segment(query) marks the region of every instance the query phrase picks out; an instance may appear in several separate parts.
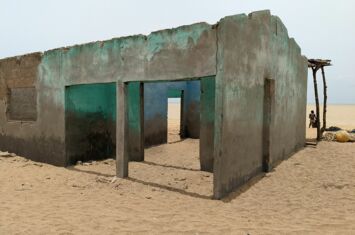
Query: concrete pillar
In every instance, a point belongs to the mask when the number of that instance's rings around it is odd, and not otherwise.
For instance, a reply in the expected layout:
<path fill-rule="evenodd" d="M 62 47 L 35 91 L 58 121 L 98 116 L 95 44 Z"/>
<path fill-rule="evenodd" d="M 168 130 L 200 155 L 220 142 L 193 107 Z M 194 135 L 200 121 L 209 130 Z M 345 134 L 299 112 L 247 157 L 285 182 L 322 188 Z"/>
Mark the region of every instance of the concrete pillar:
<path fill-rule="evenodd" d="M 116 176 L 122 178 L 128 177 L 128 161 L 129 161 L 127 144 L 128 140 L 128 116 L 126 86 L 123 82 L 119 81 L 117 84 L 117 88 L 116 92 L 117 96 L 117 110 L 116 108 L 117 115 L 116 122 L 117 120 L 116 127 Z"/>
<path fill-rule="evenodd" d="M 224 88 L 223 77 L 217 74 L 215 82 L 215 110 L 214 139 L 213 170 L 213 199 L 221 199 L 225 195 L 225 191 L 223 187 L 222 180 L 222 175 L 224 171 L 223 166 L 223 145 L 222 141 L 223 137 L 223 115 L 224 109 L 223 102 Z"/>
<path fill-rule="evenodd" d="M 204 171 L 213 172 L 213 166 L 214 144 L 214 133 L 215 99 L 215 75 L 210 77 L 202 78 L 201 81 L 200 109 L 200 162 L 201 170 Z"/>

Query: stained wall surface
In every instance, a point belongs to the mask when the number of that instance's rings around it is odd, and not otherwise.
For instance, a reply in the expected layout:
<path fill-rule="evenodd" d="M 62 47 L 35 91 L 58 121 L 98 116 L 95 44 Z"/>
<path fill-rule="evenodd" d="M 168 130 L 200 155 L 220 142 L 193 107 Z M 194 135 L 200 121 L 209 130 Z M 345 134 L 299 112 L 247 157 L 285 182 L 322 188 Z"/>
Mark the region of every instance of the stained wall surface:
<path fill-rule="evenodd" d="M 200 23 L 173 29 L 154 32 L 147 36 L 139 35 L 96 42 L 51 50 L 45 52 L 10 58 L 0 60 L 0 97 L 1 103 L 0 110 L 1 134 L 0 149 L 11 151 L 37 161 L 40 161 L 62 166 L 70 164 L 65 152 L 66 137 L 65 130 L 65 87 L 74 85 L 106 83 L 122 81 L 126 82 L 143 81 L 176 81 L 180 79 L 188 79 L 215 74 L 216 61 L 215 56 L 216 49 L 215 36 L 215 30 L 212 26 L 205 23 Z M 35 86 L 37 94 L 37 117 L 36 121 L 27 122 L 9 121 L 7 116 L 8 102 L 8 92 L 10 88 L 22 88 Z M 204 61 L 199 60 L 202 55 Z"/>
<path fill-rule="evenodd" d="M 214 135 L 215 113 L 215 76 L 205 77 L 205 78 L 201 79 L 201 85 L 200 108 L 200 146 L 202 146 L 199 151 L 200 157 L 201 170 L 206 171 L 213 172 L 214 152 Z"/>
<path fill-rule="evenodd" d="M 15 120 L 24 121 L 36 121 L 37 117 L 37 93 L 35 87 L 20 87 L 18 88 L 12 88 L 8 89 L 8 105 L 7 114 L 9 120 L 17 121 Z"/>
<path fill-rule="evenodd" d="M 271 16 L 269 11 L 254 12 L 249 15 L 236 15 L 223 18 L 218 25 L 218 53 L 217 57 L 218 63 L 216 82 L 216 112 L 215 135 L 214 176 L 214 194 L 216 198 L 220 198 L 262 171 L 263 159 L 264 87 L 265 79 L 273 79 L 275 83 L 275 97 L 272 97 L 272 105 L 270 131 L 270 159 L 269 163 L 272 167 L 278 162 L 304 146 L 305 140 L 305 124 L 304 119 L 306 110 L 307 72 L 307 59 L 301 55 L 300 49 L 293 39 L 288 37 L 287 30 L 277 16 Z"/>
<path fill-rule="evenodd" d="M 53 50 L 0 60 L 0 150 L 14 152 L 34 160 L 62 166 L 71 164 L 65 150 L 71 140 L 66 138 L 66 118 L 65 114 L 66 88 L 75 85 L 109 83 L 115 83 L 185 81 L 186 97 L 187 111 L 190 115 L 184 117 L 184 134 L 197 138 L 203 132 L 209 136 L 209 141 L 203 138 L 201 148 L 213 141 L 213 154 L 203 154 L 206 158 L 206 169 L 214 172 L 214 198 L 220 198 L 244 183 L 264 169 L 270 169 L 304 145 L 305 139 L 305 128 L 307 63 L 294 39 L 289 38 L 287 31 L 279 18 L 271 15 L 268 10 L 244 15 L 229 16 L 222 19 L 215 25 L 201 23 L 154 32 L 147 36 L 139 35 L 96 42 Z M 33 87 L 36 91 L 36 104 L 25 106 L 30 109 L 36 106 L 37 116 L 28 120 L 9 120 L 9 90 L 18 88 L 22 97 L 21 89 Z M 208 113 L 204 106 L 209 96 L 189 96 L 209 88 L 194 81 L 215 75 L 215 96 L 214 117 L 201 117 L 201 113 Z M 131 114 L 127 124 L 137 127 L 137 116 L 142 106 L 131 105 Z M 142 136 L 142 127 L 135 132 L 130 127 L 131 135 L 126 138 L 130 142 Z M 143 107 L 148 121 L 154 119 L 154 113 L 150 113 L 149 108 Z M 265 81 L 271 81 L 273 89 L 265 89 Z M 154 93 L 154 89 L 147 83 L 146 92 Z M 215 127 L 213 132 L 206 132 L 206 125 Z M 141 153 L 141 146 L 134 146 L 132 151 Z M 124 114 L 124 110 L 116 110 L 116 117 Z M 123 94 L 116 93 L 118 104 Z M 122 139 L 116 139 L 116 144 L 121 143 Z M 159 105 L 148 102 L 149 106 Z M 147 130 L 147 135 L 155 135 Z M 128 96 L 128 103 L 133 99 Z"/>
<path fill-rule="evenodd" d="M 184 93 L 184 107 L 183 126 L 182 124 L 183 132 L 183 137 L 188 138 L 186 137 L 193 138 L 199 138 L 200 136 L 200 96 L 201 90 L 200 85 L 200 81 L 187 81 L 186 84 L 186 89 Z"/>
<path fill-rule="evenodd" d="M 57 107 L 51 102 L 52 98 L 50 94 L 57 84 L 53 87 L 47 87 L 42 84 L 40 77 L 39 67 L 42 61 L 42 53 L 33 53 L 27 55 L 9 58 L 0 60 L 0 149 L 4 151 L 9 151 L 34 160 L 44 162 L 48 162 L 55 165 L 65 165 L 65 152 L 64 135 L 56 134 L 64 131 L 64 126 L 59 125 L 63 122 L 56 123 L 57 116 L 61 116 L 63 112 L 63 107 Z M 27 91 L 35 89 L 36 97 L 25 105 L 25 110 L 17 110 L 19 115 L 12 116 L 11 112 L 16 111 L 11 105 L 11 90 L 16 90 L 18 96 L 27 98 L 32 97 L 32 92 Z"/>
<path fill-rule="evenodd" d="M 66 87 L 65 92 L 65 113 L 66 155 L 69 164 L 75 164 L 78 160 L 83 161 L 110 158 L 115 158 L 116 132 L 116 83 L 101 83 L 95 84 L 75 85 Z"/>

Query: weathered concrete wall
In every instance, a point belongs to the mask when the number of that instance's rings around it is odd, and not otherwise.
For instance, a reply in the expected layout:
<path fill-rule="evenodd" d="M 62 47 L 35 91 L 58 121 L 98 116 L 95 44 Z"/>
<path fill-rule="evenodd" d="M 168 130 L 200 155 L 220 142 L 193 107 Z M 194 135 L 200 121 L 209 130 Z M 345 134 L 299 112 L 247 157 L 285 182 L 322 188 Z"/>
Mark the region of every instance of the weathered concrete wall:
<path fill-rule="evenodd" d="M 42 53 L 35 53 L 27 55 L 0 60 L 0 125 L 1 129 L 0 136 L 0 149 L 4 151 L 9 151 L 32 159 L 36 161 L 48 162 L 55 165 L 62 165 L 65 163 L 64 154 L 65 149 L 64 142 L 64 135 L 60 136 L 56 135 L 65 127 L 58 127 L 53 119 L 47 119 L 48 116 L 61 116 L 63 110 L 52 109 L 53 104 L 51 101 L 52 97 L 43 97 L 51 91 L 50 87 L 43 90 L 43 86 L 40 79 L 40 75 L 39 66 L 42 61 Z M 9 106 L 9 89 L 36 88 L 36 119 L 28 120 L 11 120 L 7 114 Z M 48 102 L 51 104 L 47 107 Z"/>
<path fill-rule="evenodd" d="M 137 81 L 175 81 L 181 79 L 188 79 L 215 74 L 215 54 L 216 50 L 215 31 L 212 26 L 205 23 L 200 23 L 193 25 L 155 32 L 147 36 L 140 35 L 97 42 L 46 51 L 43 55 L 39 53 L 27 55 L 17 58 L 12 58 L 0 60 L 1 72 L 0 104 L 1 138 L 0 148 L 20 154 L 35 160 L 60 165 L 70 164 L 65 154 L 65 103 L 65 86 L 82 84 Z M 33 122 L 8 122 L 6 113 L 8 89 L 14 87 L 26 87 L 35 85 L 37 93 L 37 120 Z M 204 61 L 198 59 L 204 57 Z"/>
<path fill-rule="evenodd" d="M 145 75 L 144 80 L 172 80 L 194 78 L 202 77 L 216 74 L 215 65 L 216 67 L 216 34 L 215 30 L 212 26 L 205 23 L 200 23 L 181 27 L 175 29 L 158 31 L 151 34 L 147 37 L 147 46 L 145 66 Z"/>
<path fill-rule="evenodd" d="M 183 127 L 183 137 L 188 138 L 199 138 L 200 136 L 200 81 L 187 81 L 186 84 L 186 89 L 184 93 L 184 106 Z"/>
<path fill-rule="evenodd" d="M 65 150 L 71 143 L 65 132 L 65 87 L 79 84 L 116 83 L 120 93 L 129 89 L 130 82 L 150 82 L 185 81 L 185 101 L 186 113 L 183 127 L 185 135 L 197 138 L 201 132 L 202 148 L 212 141 L 211 136 L 214 135 L 214 145 L 207 151 L 214 151 L 214 155 L 202 153 L 201 165 L 210 171 L 213 161 L 214 181 L 214 197 L 220 198 L 263 170 L 268 170 L 303 146 L 305 141 L 306 90 L 307 63 L 295 41 L 289 38 L 286 29 L 278 18 L 269 14 L 268 10 L 247 15 L 230 16 L 223 19 L 215 26 L 202 23 L 154 32 L 147 36 L 140 35 L 80 45 L 48 51 L 43 54 L 37 53 L 24 56 L 0 60 L 0 148 L 28 157 L 34 160 L 60 165 L 70 164 L 70 159 L 66 154 Z M 117 161 L 118 169 L 128 170 L 127 165 L 121 167 L 121 163 L 127 164 L 127 156 L 131 155 L 141 161 L 142 145 L 128 145 L 144 135 L 142 126 L 137 129 L 142 108 L 139 91 L 128 92 L 134 96 L 117 93 L 117 120 L 116 125 L 118 129 L 116 142 L 118 157 L 125 156 Z M 9 89 L 36 87 L 36 105 L 26 105 L 30 109 L 36 108 L 38 116 L 31 121 L 11 121 L 8 117 Z M 206 117 L 206 104 L 211 102 L 208 97 L 203 96 L 201 111 L 203 117 L 200 124 L 200 98 L 188 94 L 197 94 L 200 90 L 200 84 L 191 80 L 215 76 L 215 117 Z M 153 120 L 155 115 L 145 110 L 147 120 Z M 214 131 L 205 132 L 214 123 Z M 156 103 L 150 102 L 152 106 L 167 107 Z M 18 119 L 29 114 L 17 113 Z M 129 172 L 119 172 L 124 177 Z M 164 120 L 156 120 L 158 124 Z M 202 90 L 206 88 L 203 83 Z M 154 99 L 153 95 L 148 101 Z"/>
<path fill-rule="evenodd" d="M 206 77 L 201 79 L 201 85 L 200 108 L 200 137 L 201 135 L 200 142 L 200 160 L 201 170 L 211 172 L 213 172 L 214 147 L 214 135 L 215 113 L 215 76 Z"/>
<path fill-rule="evenodd" d="M 60 70 L 62 79 L 68 85 L 75 84 L 119 81 L 172 81 L 182 79 L 196 78 L 204 76 L 214 75 L 216 62 L 215 59 L 216 47 L 215 30 L 212 26 L 205 23 L 199 23 L 192 25 L 154 32 L 147 36 L 139 35 L 86 44 L 60 49 L 56 49 L 61 55 L 61 66 Z"/>
<path fill-rule="evenodd" d="M 216 113 L 215 136 L 214 183 L 214 197 L 220 198 L 262 171 L 263 157 L 264 83 L 265 79 L 275 79 L 275 104 L 272 112 L 270 132 L 270 165 L 288 156 L 292 152 L 304 146 L 305 138 L 305 121 L 307 66 L 306 60 L 301 54 L 298 46 L 293 39 L 288 38 L 286 29 L 278 18 L 270 15 L 270 11 L 254 12 L 248 16 L 243 14 L 224 18 L 218 23 L 218 53 L 217 57 L 218 63 L 216 82 Z"/>
<path fill-rule="evenodd" d="M 65 117 L 66 149 L 67 161 L 71 164 L 75 164 L 78 160 L 85 161 L 90 160 L 103 159 L 111 157 L 115 158 L 116 130 L 116 83 L 102 83 L 100 84 L 78 85 L 66 87 L 65 96 Z"/>
<path fill-rule="evenodd" d="M 128 117 L 128 149 L 130 161 L 144 161 L 144 122 L 143 118 L 144 110 L 144 87 L 142 83 L 138 82 L 130 82 L 127 86 Z"/>
<path fill-rule="evenodd" d="M 22 87 L 20 88 L 10 88 L 8 94 L 8 107 L 7 111 L 9 120 L 30 121 L 36 121 L 37 117 L 37 92 L 35 87 Z"/>

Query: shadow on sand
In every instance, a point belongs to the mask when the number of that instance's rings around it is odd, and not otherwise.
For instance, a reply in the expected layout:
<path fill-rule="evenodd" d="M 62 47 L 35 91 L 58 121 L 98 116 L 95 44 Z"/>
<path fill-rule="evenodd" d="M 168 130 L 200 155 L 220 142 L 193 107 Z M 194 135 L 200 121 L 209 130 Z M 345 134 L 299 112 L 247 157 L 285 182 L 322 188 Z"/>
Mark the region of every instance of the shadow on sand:
<path fill-rule="evenodd" d="M 132 182 L 139 183 L 143 185 L 152 187 L 166 190 L 188 196 L 203 199 L 212 199 L 212 195 L 209 196 L 187 191 L 182 189 L 176 188 L 169 186 L 156 183 L 136 178 L 130 177 L 128 177 L 124 179 Z M 79 169 L 74 166 L 70 166 L 70 167 L 65 168 L 72 171 L 82 172 L 80 173 L 90 174 L 103 177 L 115 177 L 115 175 L 110 174 L 106 174 L 94 171 L 88 170 Z M 194 169 L 175 166 L 158 164 L 153 162 L 139 162 L 140 164 L 144 164 L 154 166 L 172 168 L 181 170 L 194 171 L 198 171 L 200 170 Z"/>
<path fill-rule="evenodd" d="M 265 176 L 266 178 L 268 173 L 262 172 L 252 178 L 247 182 L 236 190 L 228 194 L 228 195 L 221 199 L 222 202 L 228 203 L 239 197 L 242 194 L 246 192 L 252 187 L 260 181 L 261 181 Z M 269 173 L 274 171 L 272 170 Z"/>
<path fill-rule="evenodd" d="M 180 170 L 197 171 L 196 172 L 202 171 L 198 169 L 196 169 L 183 167 L 171 165 L 165 164 L 159 164 L 154 162 L 144 161 L 139 163 L 150 165 L 153 166 L 158 166 L 163 167 L 172 168 Z"/>

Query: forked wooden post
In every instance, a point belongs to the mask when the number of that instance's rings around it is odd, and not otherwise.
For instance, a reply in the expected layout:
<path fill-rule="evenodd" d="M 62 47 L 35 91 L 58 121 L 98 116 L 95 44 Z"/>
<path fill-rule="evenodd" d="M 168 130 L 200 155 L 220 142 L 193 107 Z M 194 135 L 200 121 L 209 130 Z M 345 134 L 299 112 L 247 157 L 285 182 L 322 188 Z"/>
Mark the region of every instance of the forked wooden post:
<path fill-rule="evenodd" d="M 313 75 L 314 91 L 315 95 L 316 111 L 316 115 L 317 133 L 317 141 L 321 140 L 320 139 L 320 122 L 319 115 L 320 113 L 319 108 L 319 104 L 318 91 L 316 75 L 318 68 L 319 67 L 316 67 L 312 68 Z"/>
<path fill-rule="evenodd" d="M 308 62 L 308 67 L 312 69 L 313 74 L 313 78 L 315 94 L 316 107 L 317 123 L 317 141 L 319 141 L 320 140 L 322 135 L 326 128 L 326 122 L 327 102 L 327 86 L 324 69 L 325 66 L 331 66 L 331 60 L 313 59 L 309 59 Z M 317 85 L 316 74 L 319 69 L 321 69 L 322 73 L 323 83 L 323 96 L 324 94 L 323 101 L 323 124 L 321 129 L 320 127 L 320 116 L 319 107 L 318 90 Z"/>
<path fill-rule="evenodd" d="M 327 85 L 325 76 L 324 67 L 324 66 L 321 67 L 323 82 L 323 96 L 324 94 L 323 103 L 323 125 L 321 129 L 321 133 L 322 135 L 326 128 L 326 121 L 327 105 Z"/>

